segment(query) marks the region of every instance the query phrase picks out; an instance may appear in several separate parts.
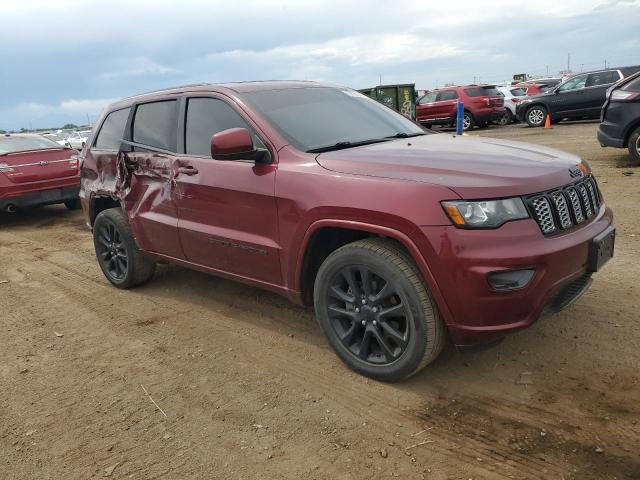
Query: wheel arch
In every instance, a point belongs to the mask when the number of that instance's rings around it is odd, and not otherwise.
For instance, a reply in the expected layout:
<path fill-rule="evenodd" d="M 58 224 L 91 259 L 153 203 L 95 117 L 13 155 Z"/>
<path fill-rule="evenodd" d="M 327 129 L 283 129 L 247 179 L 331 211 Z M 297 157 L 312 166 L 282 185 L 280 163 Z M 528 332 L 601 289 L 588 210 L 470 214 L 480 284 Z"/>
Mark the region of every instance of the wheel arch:
<path fill-rule="evenodd" d="M 636 129 L 640 128 L 640 118 L 639 118 L 630 123 L 630 124 L 627 128 L 623 138 L 624 138 L 624 145 L 623 143 L 624 148 L 628 148 L 629 144 L 629 141 L 631 136 Z"/>
<path fill-rule="evenodd" d="M 113 196 L 104 194 L 97 194 L 91 196 L 89 211 L 89 219 L 92 229 L 95 222 L 96 217 L 103 211 L 112 208 L 121 208 L 122 206 L 120 200 Z"/>
<path fill-rule="evenodd" d="M 295 276 L 295 289 L 300 292 L 300 300 L 305 305 L 313 305 L 313 289 L 318 269 L 329 254 L 344 245 L 363 238 L 372 237 L 380 237 L 387 238 L 396 242 L 408 253 L 417 266 L 439 309 L 445 323 L 449 324 L 452 316 L 437 283 L 435 278 L 424 257 L 416 245 L 407 234 L 395 229 L 379 225 L 343 220 L 319 220 L 312 224 L 305 234 L 296 265 Z M 327 238 L 333 239 L 327 242 Z M 317 250 L 319 244 L 321 249 Z"/>

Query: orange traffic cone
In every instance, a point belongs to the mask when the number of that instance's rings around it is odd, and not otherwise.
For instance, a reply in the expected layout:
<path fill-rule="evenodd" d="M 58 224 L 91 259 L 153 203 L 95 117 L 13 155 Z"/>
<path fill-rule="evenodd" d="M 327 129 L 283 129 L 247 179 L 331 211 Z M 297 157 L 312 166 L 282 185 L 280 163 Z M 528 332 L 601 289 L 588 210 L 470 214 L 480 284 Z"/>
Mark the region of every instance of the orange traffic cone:
<path fill-rule="evenodd" d="M 545 120 L 544 128 L 546 129 L 550 129 L 551 127 L 551 123 L 550 116 L 548 113 Z"/>

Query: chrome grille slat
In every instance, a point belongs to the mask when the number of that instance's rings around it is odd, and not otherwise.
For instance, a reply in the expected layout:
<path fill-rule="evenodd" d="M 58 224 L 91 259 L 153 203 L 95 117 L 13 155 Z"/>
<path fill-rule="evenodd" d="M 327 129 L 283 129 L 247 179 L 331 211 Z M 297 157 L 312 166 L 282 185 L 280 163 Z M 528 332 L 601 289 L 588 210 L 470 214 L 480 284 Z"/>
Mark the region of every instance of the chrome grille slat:
<path fill-rule="evenodd" d="M 555 205 L 558 216 L 560 222 L 560 226 L 563 230 L 568 228 L 573 225 L 570 215 L 568 206 L 564 195 L 560 192 L 557 192 L 552 195 L 552 199 Z"/>
<path fill-rule="evenodd" d="M 546 197 L 541 196 L 533 199 L 532 203 L 538 223 L 544 234 L 555 232 L 557 228 L 552 213 L 550 204 Z"/>
<path fill-rule="evenodd" d="M 597 211 L 599 207 L 599 203 L 595 188 L 592 180 L 588 180 L 590 181 L 586 182 L 586 187 L 589 193 L 590 198 L 595 211 Z"/>
<path fill-rule="evenodd" d="M 582 223 L 585 219 L 584 215 L 579 199 L 577 191 L 573 188 L 569 188 L 567 191 L 572 207 L 574 213 L 574 217 L 577 224 Z"/>
<path fill-rule="evenodd" d="M 526 197 L 529 207 L 543 234 L 547 235 L 579 225 L 595 215 L 600 209 L 600 199 L 597 185 L 593 177 L 587 176 L 570 185 Z"/>
<path fill-rule="evenodd" d="M 584 184 L 584 183 L 578 185 L 578 189 L 582 198 L 584 207 L 586 212 L 586 217 L 589 218 L 593 215 L 593 212 L 588 193 Z"/>

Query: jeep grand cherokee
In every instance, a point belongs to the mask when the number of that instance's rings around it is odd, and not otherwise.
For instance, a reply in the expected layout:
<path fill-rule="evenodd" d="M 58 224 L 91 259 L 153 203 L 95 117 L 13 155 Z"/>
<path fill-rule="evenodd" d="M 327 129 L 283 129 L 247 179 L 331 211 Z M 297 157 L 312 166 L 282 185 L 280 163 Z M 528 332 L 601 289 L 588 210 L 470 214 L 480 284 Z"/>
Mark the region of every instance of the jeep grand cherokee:
<path fill-rule="evenodd" d="M 605 205 L 589 166 L 574 155 L 521 143 L 431 133 L 401 115 L 351 89 L 308 82 L 251 82 L 219 85 L 204 84 L 164 90 L 125 99 L 109 106 L 99 121 L 96 135 L 83 151 L 81 199 L 87 223 L 92 228 L 98 263 L 110 283 L 124 289 L 149 281 L 158 262 L 170 262 L 271 290 L 302 304 L 314 305 L 317 319 L 331 347 L 345 363 L 358 372 L 382 380 L 398 380 L 415 373 L 437 357 L 448 335 L 455 345 L 470 345 L 491 341 L 529 325 L 544 314 L 566 307 L 588 289 L 592 276 L 613 254 L 612 213 Z"/>

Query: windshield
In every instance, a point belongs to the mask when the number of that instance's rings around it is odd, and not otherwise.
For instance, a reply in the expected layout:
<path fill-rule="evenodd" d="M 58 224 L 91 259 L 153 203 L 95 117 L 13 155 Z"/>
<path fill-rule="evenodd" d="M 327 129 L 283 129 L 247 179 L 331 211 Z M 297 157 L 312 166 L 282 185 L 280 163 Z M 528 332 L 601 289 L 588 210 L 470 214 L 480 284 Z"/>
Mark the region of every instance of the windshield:
<path fill-rule="evenodd" d="M 407 136 L 425 134 L 424 130 L 410 120 L 364 95 L 352 90 L 327 87 L 311 87 L 249 92 L 242 95 L 252 106 L 267 118 L 270 122 L 292 145 L 301 150 L 306 151 L 328 147 L 346 142 L 353 144 L 395 136 Z"/>
<path fill-rule="evenodd" d="M 12 153 L 16 152 L 56 148 L 57 149 L 63 148 L 58 144 L 51 140 L 40 136 L 0 136 L 0 154 Z"/>

